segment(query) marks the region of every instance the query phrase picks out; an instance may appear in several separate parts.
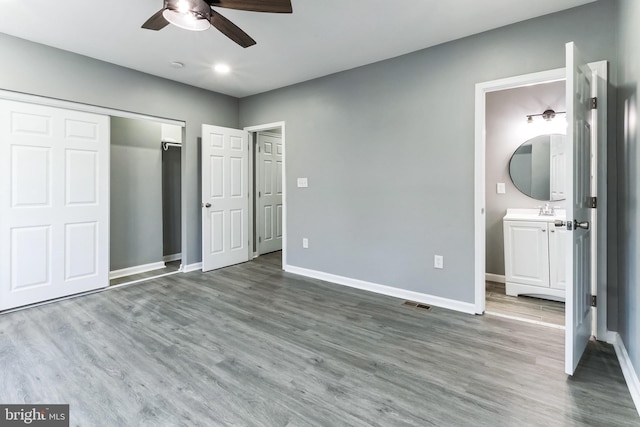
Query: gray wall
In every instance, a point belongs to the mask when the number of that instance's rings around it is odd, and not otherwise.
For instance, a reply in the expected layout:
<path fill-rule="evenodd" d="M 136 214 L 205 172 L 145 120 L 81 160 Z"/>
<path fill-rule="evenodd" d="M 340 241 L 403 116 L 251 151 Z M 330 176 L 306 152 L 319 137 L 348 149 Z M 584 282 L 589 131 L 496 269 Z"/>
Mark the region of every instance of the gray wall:
<path fill-rule="evenodd" d="M 617 154 L 618 178 L 618 281 L 618 330 L 625 344 L 636 373 L 640 376 L 640 205 L 640 151 L 637 146 L 640 141 L 640 118 L 638 100 L 638 81 L 640 74 L 640 51 L 637 44 L 640 39 L 640 3 L 636 0 L 621 0 L 618 31 L 620 46 L 619 56 L 620 62 L 618 77 L 618 150 Z"/>
<path fill-rule="evenodd" d="M 247 126 L 286 120 L 287 214 L 287 262 L 292 265 L 471 303 L 474 299 L 473 265 L 474 261 L 473 202 L 474 196 L 474 92 L 476 83 L 564 66 L 564 43 L 575 40 L 588 61 L 616 59 L 615 2 L 602 1 L 582 7 L 524 22 L 396 58 L 240 100 L 240 126 Z M 445 268 L 440 271 L 433 268 L 433 254 L 443 255 Z M 299 189 L 294 186 L 296 177 L 309 177 L 309 188 Z M 310 238 L 310 249 L 301 249 L 302 237 Z"/>
<path fill-rule="evenodd" d="M 186 122 L 186 137 L 182 150 L 182 165 L 185 172 L 183 183 L 183 212 L 186 217 L 186 227 L 182 237 L 187 239 L 187 259 L 182 262 L 189 264 L 201 261 L 201 229 L 199 141 L 202 123 L 231 127 L 238 127 L 238 99 L 181 84 L 79 55 L 0 34 L 0 51 L 2 55 L 2 66 L 0 82 L 0 89 L 4 89 L 100 106 L 178 120 Z"/>
<path fill-rule="evenodd" d="M 111 147 L 110 170 L 111 174 L 110 201 L 110 270 L 115 270 L 152 263 L 163 262 L 162 164 L 162 151 L 160 147 L 161 127 L 159 123 L 143 120 L 136 120 L 111 117 Z"/>
<path fill-rule="evenodd" d="M 532 124 L 526 123 L 526 116 L 530 114 L 539 114 L 550 107 L 557 111 L 565 111 L 565 81 L 556 82 L 487 93 L 486 99 L 486 230 L 486 272 L 504 276 L 504 243 L 502 219 L 508 208 L 536 208 L 547 203 L 527 196 L 516 188 L 509 174 L 509 163 L 514 152 L 521 144 L 547 130 L 536 121 Z M 523 173 L 531 174 L 531 164 L 529 160 L 523 167 L 517 168 Z M 505 183 L 506 193 L 497 195 L 496 183 Z M 564 202 L 550 202 L 551 205 L 565 208 Z M 558 120 L 566 117 L 558 115 Z"/>

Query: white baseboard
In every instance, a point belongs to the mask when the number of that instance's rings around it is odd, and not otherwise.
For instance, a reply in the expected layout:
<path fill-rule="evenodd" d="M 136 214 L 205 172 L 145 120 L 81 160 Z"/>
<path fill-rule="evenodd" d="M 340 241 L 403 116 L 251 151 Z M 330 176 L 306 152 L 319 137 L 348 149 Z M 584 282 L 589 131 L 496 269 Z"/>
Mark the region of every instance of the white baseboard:
<path fill-rule="evenodd" d="M 177 253 L 175 254 L 167 255 L 163 256 L 163 261 L 166 262 L 170 262 L 174 261 L 181 260 L 182 256 L 182 254 L 181 253 Z"/>
<path fill-rule="evenodd" d="M 202 262 L 198 262 L 200 263 L 195 263 L 187 265 L 184 265 L 183 263 L 182 272 L 186 273 L 194 271 L 201 271 L 202 269 Z"/>
<path fill-rule="evenodd" d="M 491 273 L 485 273 L 485 280 L 488 281 L 499 283 L 506 283 L 506 279 L 504 275 L 500 275 Z"/>
<path fill-rule="evenodd" d="M 639 415 L 640 415 L 640 380 L 637 372 L 634 368 L 627 351 L 624 343 L 618 332 L 608 332 L 607 337 L 613 339 L 609 343 L 613 344 L 617 356 L 626 382 L 630 393 Z"/>
<path fill-rule="evenodd" d="M 605 340 L 608 344 L 615 345 L 615 344 L 618 339 L 619 334 L 617 332 L 611 331 L 607 331 L 606 333 Z"/>
<path fill-rule="evenodd" d="M 475 314 L 475 305 L 472 303 L 467 303 L 416 292 L 392 287 L 360 280 L 309 269 L 289 265 L 285 265 L 283 269 L 288 272 L 337 284 L 389 296 L 453 310 L 470 314 Z"/>
<path fill-rule="evenodd" d="M 109 279 L 114 279 L 131 275 L 136 274 L 143 273 L 154 270 L 161 269 L 166 267 L 164 262 L 157 262 L 143 265 L 135 266 L 123 269 L 118 270 L 110 271 L 109 275 Z"/>

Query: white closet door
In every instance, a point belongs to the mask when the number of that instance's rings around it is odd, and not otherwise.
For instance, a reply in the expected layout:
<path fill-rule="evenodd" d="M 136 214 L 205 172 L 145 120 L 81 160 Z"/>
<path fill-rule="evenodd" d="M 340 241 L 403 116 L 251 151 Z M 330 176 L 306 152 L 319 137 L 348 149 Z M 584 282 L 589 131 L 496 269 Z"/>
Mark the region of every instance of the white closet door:
<path fill-rule="evenodd" d="M 0 310 L 12 308 L 108 286 L 109 221 L 109 117 L 0 99 Z"/>

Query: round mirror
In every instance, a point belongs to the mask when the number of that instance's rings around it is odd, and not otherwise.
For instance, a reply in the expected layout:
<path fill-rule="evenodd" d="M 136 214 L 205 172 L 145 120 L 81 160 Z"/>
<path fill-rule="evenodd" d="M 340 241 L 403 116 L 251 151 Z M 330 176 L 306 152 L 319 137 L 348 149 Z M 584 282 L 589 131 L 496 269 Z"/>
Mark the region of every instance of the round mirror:
<path fill-rule="evenodd" d="M 524 142 L 514 153 L 509 163 L 509 172 L 514 185 L 524 194 L 535 199 L 546 201 L 559 201 L 565 199 L 565 162 L 566 136 L 559 134 L 544 134 Z"/>

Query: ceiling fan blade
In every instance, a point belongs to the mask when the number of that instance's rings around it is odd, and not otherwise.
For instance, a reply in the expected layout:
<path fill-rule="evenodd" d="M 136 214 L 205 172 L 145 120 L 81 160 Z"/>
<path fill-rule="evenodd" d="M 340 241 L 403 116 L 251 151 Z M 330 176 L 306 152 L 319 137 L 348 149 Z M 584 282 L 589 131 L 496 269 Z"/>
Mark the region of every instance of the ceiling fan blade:
<path fill-rule="evenodd" d="M 213 26 L 233 41 L 244 48 L 257 44 L 256 41 L 229 20 L 220 14 L 212 10 L 211 13 L 210 23 Z"/>
<path fill-rule="evenodd" d="M 163 14 L 164 8 L 157 12 L 152 16 L 143 24 L 141 28 L 152 30 L 160 30 L 170 23 L 164 18 Z"/>
<path fill-rule="evenodd" d="M 248 11 L 275 13 L 292 13 L 292 9 L 291 0 L 211 0 L 211 6 Z"/>

